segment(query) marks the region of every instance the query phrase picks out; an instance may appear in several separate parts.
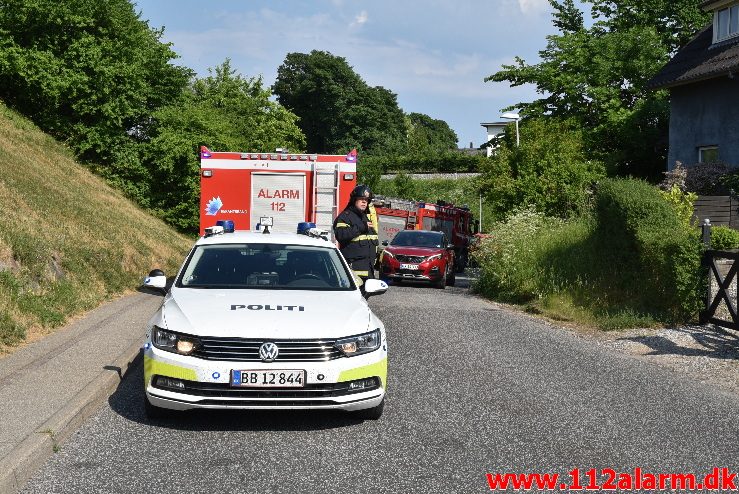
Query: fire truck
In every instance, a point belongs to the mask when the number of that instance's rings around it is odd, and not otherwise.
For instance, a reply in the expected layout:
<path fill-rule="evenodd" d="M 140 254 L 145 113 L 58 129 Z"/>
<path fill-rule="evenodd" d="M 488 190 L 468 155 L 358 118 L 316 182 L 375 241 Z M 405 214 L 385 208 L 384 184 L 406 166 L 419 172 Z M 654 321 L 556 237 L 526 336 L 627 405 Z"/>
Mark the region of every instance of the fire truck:
<path fill-rule="evenodd" d="M 435 203 L 419 202 L 379 197 L 374 202 L 378 217 L 380 242 L 392 240 L 397 232 L 401 230 L 418 230 L 441 231 L 445 233 L 455 247 L 455 268 L 457 272 L 462 272 L 468 264 L 470 242 L 477 229 L 477 222 L 473 220 L 472 215 L 468 207 L 464 206 L 459 207 L 442 201 Z"/>
<path fill-rule="evenodd" d="M 333 220 L 348 203 L 352 189 L 356 186 L 356 151 L 343 155 L 292 154 L 279 150 L 269 153 L 215 152 L 202 145 L 200 155 L 201 160 L 200 179 L 201 190 L 200 209 L 200 235 L 205 234 L 205 228 L 216 224 L 217 220 L 233 220 L 235 230 L 255 230 L 261 218 L 267 217 L 272 218 L 272 228 L 276 231 L 294 231 L 299 222 L 311 222 L 316 224 L 316 228 L 329 231 L 331 236 Z"/>
<path fill-rule="evenodd" d="M 418 203 L 414 201 L 386 198 L 382 196 L 376 196 L 373 202 L 378 218 L 378 237 L 381 244 L 384 241 L 390 242 L 400 230 L 415 229 L 417 218 Z"/>

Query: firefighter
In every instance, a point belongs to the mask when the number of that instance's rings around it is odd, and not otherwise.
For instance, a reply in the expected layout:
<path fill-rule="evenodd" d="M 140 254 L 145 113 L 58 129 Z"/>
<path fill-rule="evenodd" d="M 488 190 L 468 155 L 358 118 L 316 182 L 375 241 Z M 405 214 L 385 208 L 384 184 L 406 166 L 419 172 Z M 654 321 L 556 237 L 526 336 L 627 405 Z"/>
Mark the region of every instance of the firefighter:
<path fill-rule="evenodd" d="M 376 227 L 376 221 L 369 216 L 372 193 L 369 187 L 365 185 L 357 185 L 352 191 L 348 205 L 336 219 L 333 226 L 334 234 L 342 254 L 351 266 L 354 273 L 361 283 L 360 287 L 363 291 L 364 280 L 374 277 L 374 266 L 379 242 Z"/>

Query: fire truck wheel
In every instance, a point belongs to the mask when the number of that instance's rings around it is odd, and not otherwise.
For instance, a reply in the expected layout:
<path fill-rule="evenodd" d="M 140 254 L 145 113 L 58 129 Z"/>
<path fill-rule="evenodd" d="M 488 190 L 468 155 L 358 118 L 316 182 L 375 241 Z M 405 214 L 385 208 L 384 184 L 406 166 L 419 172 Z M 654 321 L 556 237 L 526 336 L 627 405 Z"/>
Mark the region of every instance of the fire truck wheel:
<path fill-rule="evenodd" d="M 468 263 L 468 259 L 466 254 L 462 254 L 459 258 L 459 262 L 455 264 L 456 272 L 459 273 L 463 273 Z"/>

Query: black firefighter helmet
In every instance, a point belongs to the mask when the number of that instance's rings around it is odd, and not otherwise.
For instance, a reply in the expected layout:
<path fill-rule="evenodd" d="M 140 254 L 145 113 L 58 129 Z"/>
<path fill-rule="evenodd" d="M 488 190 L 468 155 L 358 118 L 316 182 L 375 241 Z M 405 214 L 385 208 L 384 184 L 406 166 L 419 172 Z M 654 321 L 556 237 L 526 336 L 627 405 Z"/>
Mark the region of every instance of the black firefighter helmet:
<path fill-rule="evenodd" d="M 374 196 L 369 186 L 363 184 L 359 184 L 353 189 L 351 193 L 350 198 L 352 202 L 360 198 L 364 198 L 371 202 Z"/>

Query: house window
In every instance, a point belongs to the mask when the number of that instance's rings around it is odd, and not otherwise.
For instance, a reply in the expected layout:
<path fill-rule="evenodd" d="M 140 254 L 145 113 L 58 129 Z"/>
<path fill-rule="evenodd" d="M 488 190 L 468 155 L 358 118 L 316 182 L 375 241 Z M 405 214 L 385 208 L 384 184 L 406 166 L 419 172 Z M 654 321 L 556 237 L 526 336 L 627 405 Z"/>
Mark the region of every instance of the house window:
<path fill-rule="evenodd" d="M 719 163 L 719 150 L 718 146 L 706 146 L 698 148 L 698 163 Z"/>
<path fill-rule="evenodd" d="M 739 4 L 731 7 L 726 8 L 716 11 L 714 17 L 714 42 L 720 41 L 739 35 Z"/>

